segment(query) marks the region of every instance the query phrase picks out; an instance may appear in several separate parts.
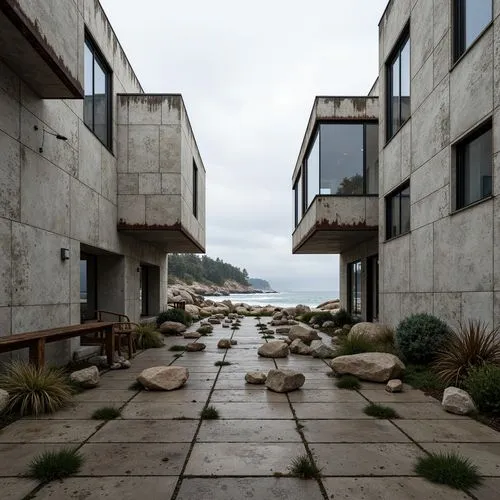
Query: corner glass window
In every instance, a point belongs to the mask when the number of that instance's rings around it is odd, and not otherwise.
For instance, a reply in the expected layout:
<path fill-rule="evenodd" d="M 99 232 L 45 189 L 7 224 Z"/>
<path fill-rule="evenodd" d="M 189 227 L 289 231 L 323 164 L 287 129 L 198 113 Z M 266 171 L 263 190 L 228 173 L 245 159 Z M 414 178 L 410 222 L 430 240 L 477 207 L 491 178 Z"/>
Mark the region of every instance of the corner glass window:
<path fill-rule="evenodd" d="M 192 199 L 193 206 L 193 214 L 196 219 L 198 216 L 198 168 L 193 158 L 193 166 L 192 164 L 193 172 L 192 171 L 193 179 L 192 192 L 193 200 Z"/>
<path fill-rule="evenodd" d="M 320 179 L 320 156 L 319 133 L 317 133 L 313 144 L 306 161 L 307 175 L 307 201 L 306 206 L 308 207 L 319 192 Z"/>
<path fill-rule="evenodd" d="M 410 109 L 411 105 L 410 94 L 410 40 L 409 35 L 405 35 L 400 43 L 398 44 L 394 54 L 387 65 L 387 124 L 387 138 L 388 140 L 397 132 L 410 116 Z"/>
<path fill-rule="evenodd" d="M 297 226 L 302 218 L 303 214 L 303 189 L 302 174 L 302 170 L 300 170 L 296 181 L 294 185 L 294 195 L 295 217 L 295 227 Z"/>
<path fill-rule="evenodd" d="M 473 43 L 492 20 L 493 10 L 493 0 L 455 0 L 454 9 L 455 60 L 457 60 Z"/>
<path fill-rule="evenodd" d="M 386 197 L 386 240 L 406 233 L 410 231 L 410 188 L 408 184 L 406 184 Z"/>
<path fill-rule="evenodd" d="M 361 296 L 361 261 L 357 261 L 352 263 L 348 264 L 348 281 L 349 293 L 348 291 L 349 299 L 349 311 L 352 316 L 360 316 L 361 314 L 362 303 Z"/>
<path fill-rule="evenodd" d="M 106 147 L 111 148 L 111 72 L 93 43 L 88 38 L 85 40 L 84 57 L 84 83 L 85 87 L 84 110 L 84 122 L 87 126 L 99 139 Z"/>
<path fill-rule="evenodd" d="M 492 192 L 492 135 L 491 122 L 489 124 L 475 132 L 456 146 L 457 178 L 457 198 L 456 209 L 462 208 L 486 197 L 491 196 Z"/>

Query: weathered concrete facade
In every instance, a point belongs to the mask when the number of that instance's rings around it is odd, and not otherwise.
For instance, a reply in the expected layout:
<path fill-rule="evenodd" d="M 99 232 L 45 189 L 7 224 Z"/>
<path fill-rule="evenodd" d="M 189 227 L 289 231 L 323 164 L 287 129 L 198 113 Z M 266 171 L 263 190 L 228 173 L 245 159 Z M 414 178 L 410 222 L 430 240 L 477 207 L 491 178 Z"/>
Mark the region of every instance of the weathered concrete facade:
<path fill-rule="evenodd" d="M 455 52 L 458 21 L 455 13 L 456 3 L 451 0 L 390 0 L 379 25 L 379 76 L 370 94 L 379 94 L 379 215 L 378 248 L 372 248 L 367 252 L 379 255 L 379 284 L 380 320 L 394 325 L 410 313 L 425 312 L 435 314 L 451 324 L 471 318 L 482 319 L 491 325 L 500 326 L 500 223 L 499 206 L 500 98 L 500 1 L 491 1 L 491 18 L 458 58 Z M 458 202 L 458 151 L 461 144 L 477 130 L 490 124 L 492 133 L 491 194 L 463 207 Z M 405 33 L 409 36 L 410 52 L 410 91 L 409 116 L 394 134 L 388 133 L 388 101 L 389 79 L 388 65 Z M 410 192 L 409 230 L 395 237 L 388 237 L 387 219 L 388 201 L 394 191 L 407 185 Z M 367 256 L 364 243 L 341 255 L 341 290 L 344 301 L 348 293 L 345 277 L 347 263 Z"/>
<path fill-rule="evenodd" d="M 177 95 L 152 96 L 145 94 L 118 41 L 98 0 L 49 0 L 42 2 L 23 0 L 5 0 L 0 7 L 0 335 L 81 323 L 81 258 L 92 262 L 93 292 L 94 308 L 122 312 L 136 322 L 142 314 L 153 315 L 166 306 L 167 252 L 203 252 L 205 243 L 205 172 L 181 97 Z M 84 47 L 89 36 L 109 68 L 111 102 L 109 147 L 105 146 L 84 121 Z M 65 361 L 70 355 L 70 342 L 52 347 L 52 359 Z M 177 128 L 183 140 L 169 143 L 167 127 Z M 192 193 L 193 160 L 197 168 L 197 199 Z M 140 202 L 145 217 L 135 219 L 132 215 Z M 139 233 L 119 222 L 142 225 Z M 69 249 L 68 259 L 61 257 L 61 249 Z M 197 204 L 197 214 L 193 216 L 193 203 Z M 135 196 L 135 205 L 127 200 Z"/>

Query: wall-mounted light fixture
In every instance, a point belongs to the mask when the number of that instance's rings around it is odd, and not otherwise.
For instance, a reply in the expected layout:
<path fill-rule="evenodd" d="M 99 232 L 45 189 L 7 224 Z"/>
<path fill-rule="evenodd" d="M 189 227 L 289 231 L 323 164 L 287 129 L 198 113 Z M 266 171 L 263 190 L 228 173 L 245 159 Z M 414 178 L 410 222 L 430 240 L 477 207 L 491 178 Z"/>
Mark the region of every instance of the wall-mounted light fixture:
<path fill-rule="evenodd" d="M 67 248 L 61 248 L 60 251 L 61 260 L 65 261 L 70 259 L 70 250 Z"/>
<path fill-rule="evenodd" d="M 45 134 L 48 134 L 55 137 L 59 140 L 67 141 L 67 137 L 57 133 L 54 133 L 44 128 L 42 130 L 43 134 L 42 135 L 42 143 L 39 149 L 39 153 L 43 153 L 43 148 L 44 144 Z M 35 124 L 34 129 L 34 130 L 38 130 L 40 128 L 36 125 Z"/>

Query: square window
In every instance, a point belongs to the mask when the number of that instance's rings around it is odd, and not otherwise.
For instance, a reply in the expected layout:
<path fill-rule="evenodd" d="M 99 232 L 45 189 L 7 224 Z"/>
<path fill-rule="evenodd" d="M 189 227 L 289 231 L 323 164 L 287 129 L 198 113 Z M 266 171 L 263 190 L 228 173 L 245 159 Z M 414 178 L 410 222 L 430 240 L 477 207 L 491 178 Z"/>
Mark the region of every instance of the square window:
<path fill-rule="evenodd" d="M 459 209 L 492 195 L 492 136 L 491 121 L 488 124 L 474 132 L 462 141 L 456 147 L 456 173 L 457 185 L 456 208 Z"/>
<path fill-rule="evenodd" d="M 389 239 L 410 232 L 410 191 L 409 184 L 405 184 L 388 196 L 386 198 L 386 239 Z"/>
<path fill-rule="evenodd" d="M 85 40 L 84 57 L 84 85 L 85 89 L 84 106 L 84 122 L 88 127 L 108 149 L 111 149 L 112 138 L 111 129 L 112 125 L 111 112 L 111 71 L 94 44 L 87 35 Z"/>
<path fill-rule="evenodd" d="M 454 0 L 454 55 L 456 61 L 470 47 L 492 20 L 493 12 L 493 0 Z"/>
<path fill-rule="evenodd" d="M 411 109 L 410 84 L 410 38 L 408 32 L 405 33 L 397 45 L 395 50 L 387 65 L 387 93 L 386 97 L 387 111 L 387 141 L 393 136 L 410 117 Z"/>

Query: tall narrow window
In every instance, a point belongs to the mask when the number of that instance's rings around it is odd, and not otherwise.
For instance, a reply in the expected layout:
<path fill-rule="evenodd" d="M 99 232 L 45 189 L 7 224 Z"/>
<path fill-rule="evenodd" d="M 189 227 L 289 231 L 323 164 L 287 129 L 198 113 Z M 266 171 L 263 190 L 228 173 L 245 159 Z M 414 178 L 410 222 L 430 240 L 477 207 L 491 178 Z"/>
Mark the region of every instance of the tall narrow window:
<path fill-rule="evenodd" d="M 410 231 L 410 188 L 407 183 L 386 197 L 386 238 L 389 239 L 406 233 Z"/>
<path fill-rule="evenodd" d="M 84 110 L 84 122 L 107 148 L 111 148 L 111 142 L 111 71 L 92 41 L 87 37 L 85 41 L 84 56 L 84 83 L 85 87 Z"/>
<path fill-rule="evenodd" d="M 488 25 L 492 21 L 493 11 L 493 0 L 455 0 L 454 5 L 454 55 L 456 60 L 468 49 Z"/>
<path fill-rule="evenodd" d="M 351 315 L 356 316 L 361 315 L 362 306 L 361 293 L 361 261 L 358 261 L 348 264 L 348 277 L 349 311 Z"/>
<path fill-rule="evenodd" d="M 297 226 L 302 218 L 303 214 L 303 195 L 302 168 L 299 172 L 297 179 L 294 185 L 294 195 L 295 217 L 295 227 Z"/>
<path fill-rule="evenodd" d="M 193 184 L 192 188 L 193 200 L 193 214 L 197 219 L 198 217 L 198 168 L 193 158 Z"/>
<path fill-rule="evenodd" d="M 457 198 L 456 209 L 462 208 L 486 197 L 491 196 L 492 192 L 492 136 L 491 121 L 486 126 L 482 127 L 466 138 L 456 146 L 457 178 Z"/>
<path fill-rule="evenodd" d="M 390 139 L 400 128 L 410 116 L 411 108 L 410 93 L 410 41 L 409 34 L 406 34 L 398 45 L 394 53 L 387 66 L 387 139 Z"/>

